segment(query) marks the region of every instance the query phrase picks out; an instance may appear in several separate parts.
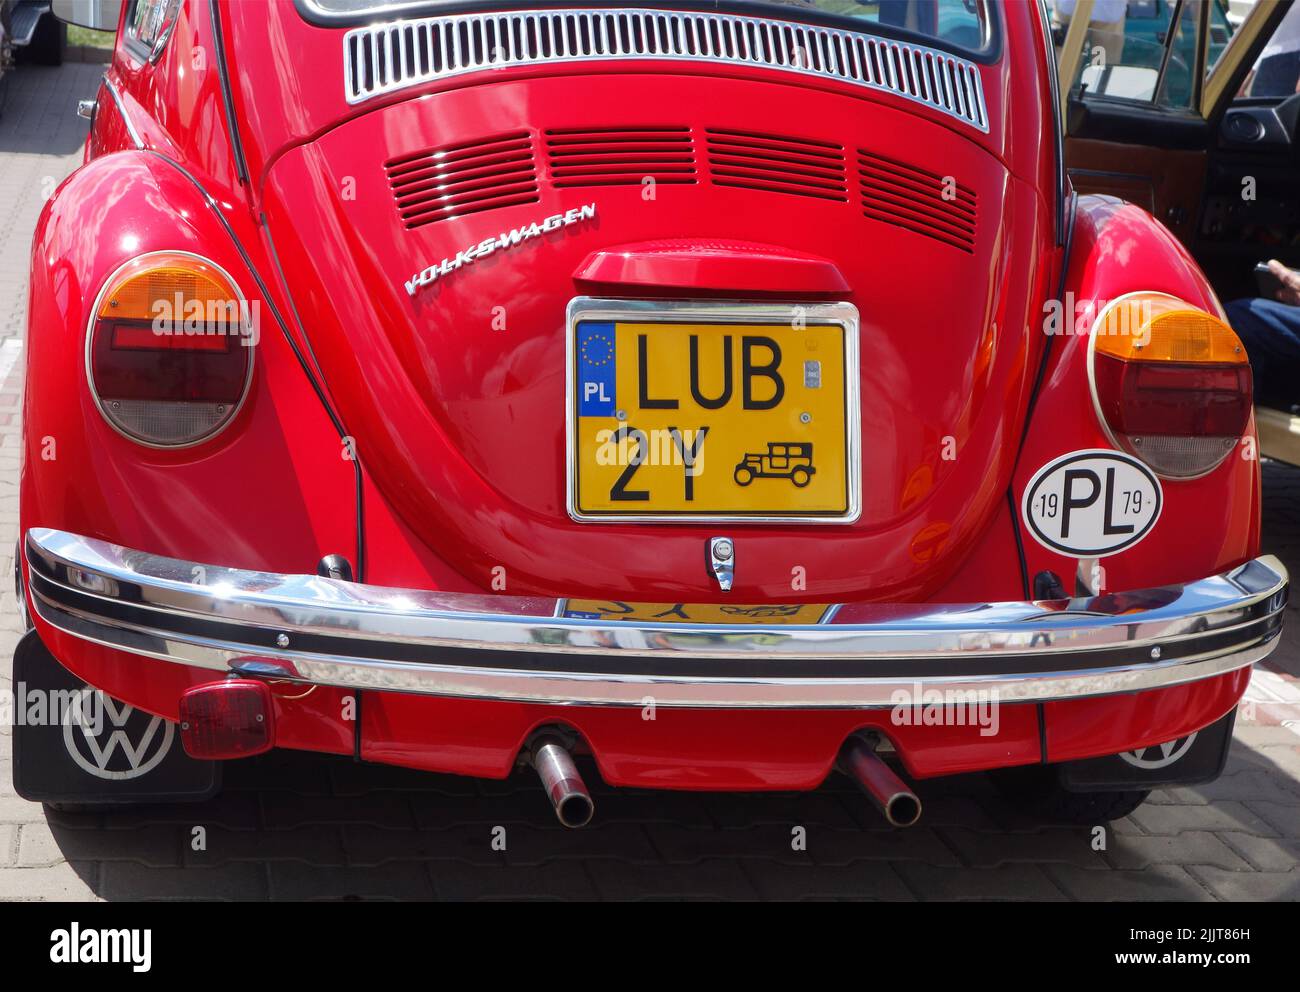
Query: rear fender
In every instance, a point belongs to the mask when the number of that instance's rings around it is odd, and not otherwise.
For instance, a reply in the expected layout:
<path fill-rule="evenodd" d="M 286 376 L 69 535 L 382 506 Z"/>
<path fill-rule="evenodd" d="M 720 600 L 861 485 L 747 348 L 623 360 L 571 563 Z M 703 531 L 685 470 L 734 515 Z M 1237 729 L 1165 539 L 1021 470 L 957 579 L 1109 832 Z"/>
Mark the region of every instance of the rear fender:
<path fill-rule="evenodd" d="M 55 526 L 197 561 L 311 573 L 325 554 L 336 553 L 357 560 L 353 466 L 235 242 L 195 184 L 161 156 L 135 151 L 104 155 L 78 170 L 60 187 L 42 212 L 34 239 L 30 287 L 20 527 Z M 243 407 L 228 428 L 207 442 L 182 450 L 153 449 L 136 444 L 114 431 L 99 414 L 88 387 L 85 354 L 89 314 L 102 285 L 120 265 L 141 254 L 160 250 L 184 250 L 206 257 L 231 273 L 259 323 L 252 384 Z M 77 658 L 59 657 L 64 664 L 77 671 Z"/>
<path fill-rule="evenodd" d="M 1063 580 L 1067 592 L 1073 593 L 1078 562 L 1033 540 L 1020 508 L 1021 498 L 1035 471 L 1068 452 L 1090 448 L 1113 449 L 1097 416 L 1088 379 L 1088 321 L 1083 322 L 1084 333 L 1076 333 L 1070 313 L 1098 312 L 1105 302 L 1135 291 L 1165 292 L 1222 317 L 1222 308 L 1198 266 L 1172 234 L 1146 211 L 1112 197 L 1086 196 L 1077 201 L 1062 300 L 1048 302 L 1044 311 L 1044 333 L 1048 333 L 1048 307 L 1058 303 L 1063 320 L 1051 326 L 1049 359 L 1016 470 L 1012 491 L 1030 579 L 1043 570 L 1055 571 Z M 1260 481 L 1253 419 L 1245 440 L 1232 455 L 1207 475 L 1195 480 L 1161 480 L 1165 502 L 1154 528 L 1137 544 L 1101 560 L 1104 590 L 1145 588 L 1215 575 L 1258 554 Z"/>

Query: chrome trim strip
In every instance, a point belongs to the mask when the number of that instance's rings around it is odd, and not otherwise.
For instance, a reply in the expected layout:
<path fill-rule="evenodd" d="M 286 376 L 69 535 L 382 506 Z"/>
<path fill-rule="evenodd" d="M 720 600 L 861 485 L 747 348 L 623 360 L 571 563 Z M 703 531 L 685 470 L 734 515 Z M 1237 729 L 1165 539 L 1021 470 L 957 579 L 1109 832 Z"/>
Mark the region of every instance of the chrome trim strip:
<path fill-rule="evenodd" d="M 730 13 L 634 8 L 609 9 L 572 9 L 500 12 L 413 18 L 353 28 L 343 36 L 345 97 L 353 105 L 410 87 L 475 72 L 514 66 L 622 60 L 707 62 L 756 66 L 835 80 L 890 93 L 924 105 L 987 133 L 989 124 L 978 64 L 938 49 L 844 29 Z"/>
<path fill-rule="evenodd" d="M 567 306 L 565 347 L 566 375 L 566 511 L 574 521 L 612 524 L 643 523 L 667 524 L 705 522 L 745 525 L 780 523 L 817 525 L 854 523 L 860 518 L 862 481 L 861 452 L 860 366 L 859 362 L 860 324 L 858 308 L 849 302 L 792 304 L 612 299 L 581 296 L 573 298 Z M 577 440 L 574 337 L 578 320 L 658 322 L 676 324 L 695 322 L 792 325 L 797 320 L 814 324 L 837 324 L 845 329 L 845 383 L 847 511 L 842 514 L 821 516 L 785 514 L 758 515 L 696 514 L 648 515 L 581 512 L 577 504 L 577 469 L 575 455 Z"/>
<path fill-rule="evenodd" d="M 218 0 L 209 0 L 209 14 L 216 67 L 221 88 L 222 104 L 238 181 L 242 185 L 249 182 L 250 176 L 238 126 L 238 119 L 234 109 L 233 92 L 225 47 L 224 30 Z"/>
<path fill-rule="evenodd" d="M 136 129 L 127 110 L 123 100 L 115 85 L 106 72 L 103 77 L 103 81 L 112 98 L 123 121 L 128 134 L 137 150 L 142 150 L 146 147 L 139 133 Z"/>
<path fill-rule="evenodd" d="M 1055 212 L 1056 242 L 1059 247 L 1065 244 L 1065 219 L 1067 176 L 1064 147 L 1064 134 L 1060 94 L 1060 86 L 1056 50 L 1052 40 L 1051 19 L 1047 6 L 1047 0 L 1037 0 L 1045 53 L 1045 60 L 1051 96 L 1055 163 Z"/>
<path fill-rule="evenodd" d="M 44 622 L 75 637 L 149 658 L 211 670 L 346 687 L 516 701 L 640 706 L 650 697 L 659 705 L 690 707 L 879 708 L 896 705 L 900 690 L 910 699 L 920 689 L 980 692 L 1001 702 L 1040 701 L 1138 691 L 1204 679 L 1252 665 L 1276 647 L 1287 596 L 1288 575 L 1278 559 L 1266 555 L 1219 575 L 1182 585 L 1046 604 L 1027 602 L 955 606 L 874 604 L 847 606 L 862 621 L 804 625 L 624 623 L 557 616 L 557 601 L 384 588 L 303 575 L 242 571 L 170 559 L 55 530 L 32 528 L 25 539 L 33 610 Z"/>

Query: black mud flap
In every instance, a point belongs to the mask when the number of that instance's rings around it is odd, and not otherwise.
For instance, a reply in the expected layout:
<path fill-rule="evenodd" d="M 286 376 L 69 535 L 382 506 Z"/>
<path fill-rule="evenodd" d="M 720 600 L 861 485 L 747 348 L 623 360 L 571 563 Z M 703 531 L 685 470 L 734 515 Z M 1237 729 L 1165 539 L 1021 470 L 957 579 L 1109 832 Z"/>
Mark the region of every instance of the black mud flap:
<path fill-rule="evenodd" d="M 1227 758 L 1236 712 L 1235 708 L 1217 722 L 1187 736 L 1132 752 L 1064 763 L 1058 766 L 1062 786 L 1069 792 L 1093 792 L 1127 790 L 1147 790 L 1159 787 L 1193 785 L 1213 780 L 1221 774 Z"/>
<path fill-rule="evenodd" d="M 220 763 L 193 759 L 184 752 L 176 725 L 90 688 L 57 662 L 33 630 L 24 635 L 15 651 L 13 669 L 13 777 L 16 793 L 31 801 L 88 805 L 202 801 L 215 795 L 220 786 Z"/>

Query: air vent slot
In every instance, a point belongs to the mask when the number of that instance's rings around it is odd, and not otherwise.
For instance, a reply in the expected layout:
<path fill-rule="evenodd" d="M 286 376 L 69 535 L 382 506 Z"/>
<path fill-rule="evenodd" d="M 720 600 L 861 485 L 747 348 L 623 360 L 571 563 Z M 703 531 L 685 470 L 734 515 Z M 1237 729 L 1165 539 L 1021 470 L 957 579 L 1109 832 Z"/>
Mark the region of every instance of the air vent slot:
<path fill-rule="evenodd" d="M 841 202 L 848 201 L 845 165 L 841 146 L 833 143 L 752 132 L 709 128 L 706 133 L 710 174 L 714 184 L 798 195 Z"/>
<path fill-rule="evenodd" d="M 518 131 L 479 140 L 430 149 L 389 161 L 385 168 L 399 213 L 406 228 L 413 229 L 429 223 L 500 207 L 537 202 L 539 195 L 532 140 L 528 132 Z"/>
<path fill-rule="evenodd" d="M 945 243 L 969 253 L 974 251 L 977 214 L 977 195 L 973 190 L 957 182 L 954 177 L 946 177 L 868 152 L 859 150 L 859 177 L 863 212 L 869 218 L 889 223 Z"/>
<path fill-rule="evenodd" d="M 555 129 L 546 131 L 546 151 L 553 184 L 559 188 L 587 186 L 640 185 L 648 178 L 662 184 L 690 184 L 698 181 L 692 138 L 688 127 L 658 127 L 591 129 Z"/>

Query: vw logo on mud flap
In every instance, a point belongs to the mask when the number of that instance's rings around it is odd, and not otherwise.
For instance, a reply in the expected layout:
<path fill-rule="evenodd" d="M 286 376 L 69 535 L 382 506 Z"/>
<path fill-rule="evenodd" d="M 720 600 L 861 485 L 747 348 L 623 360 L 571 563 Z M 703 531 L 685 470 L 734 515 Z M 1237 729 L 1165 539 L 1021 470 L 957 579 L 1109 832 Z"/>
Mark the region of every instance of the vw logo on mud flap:
<path fill-rule="evenodd" d="M 152 771 L 170 751 L 175 735 L 174 724 L 96 691 L 96 704 L 102 714 L 98 735 L 89 721 L 65 720 L 63 731 L 65 748 L 75 763 L 89 774 L 99 779 L 120 781 L 138 778 Z"/>
<path fill-rule="evenodd" d="M 1120 753 L 1118 756 L 1124 761 L 1134 767 L 1145 770 L 1151 770 L 1163 768 L 1173 764 L 1182 758 L 1191 747 L 1197 736 L 1197 732 L 1193 732 L 1191 735 L 1133 751 Z"/>

